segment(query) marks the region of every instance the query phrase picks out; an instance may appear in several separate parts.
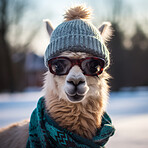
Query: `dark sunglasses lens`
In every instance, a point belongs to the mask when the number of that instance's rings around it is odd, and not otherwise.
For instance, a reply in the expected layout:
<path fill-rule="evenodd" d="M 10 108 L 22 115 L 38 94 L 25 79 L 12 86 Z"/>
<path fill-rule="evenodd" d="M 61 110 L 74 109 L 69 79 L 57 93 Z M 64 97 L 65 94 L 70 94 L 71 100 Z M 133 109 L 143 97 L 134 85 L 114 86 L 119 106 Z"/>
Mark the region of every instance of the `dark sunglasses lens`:
<path fill-rule="evenodd" d="M 58 59 L 56 59 L 52 60 L 51 64 L 52 70 L 56 75 L 63 75 L 67 73 L 70 68 L 71 64 L 69 60 L 60 58 Z"/>
<path fill-rule="evenodd" d="M 81 67 L 82 65 L 82 69 L 83 69 L 85 74 L 90 75 L 97 75 L 101 70 L 102 66 L 103 62 L 102 64 L 103 61 L 96 59 L 87 59 L 83 61 Z"/>

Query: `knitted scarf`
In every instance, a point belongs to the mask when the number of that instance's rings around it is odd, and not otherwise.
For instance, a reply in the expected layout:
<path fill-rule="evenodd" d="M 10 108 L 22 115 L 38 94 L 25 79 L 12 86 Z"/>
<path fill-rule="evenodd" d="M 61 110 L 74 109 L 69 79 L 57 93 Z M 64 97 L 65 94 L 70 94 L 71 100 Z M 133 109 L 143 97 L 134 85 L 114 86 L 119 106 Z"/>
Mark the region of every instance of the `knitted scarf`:
<path fill-rule="evenodd" d="M 107 114 L 108 113 L 104 113 L 102 120 L 101 128 L 97 130 L 96 136 L 92 138 L 92 140 L 87 139 L 82 137 L 67 130 L 59 126 L 50 116 L 46 111 L 45 108 L 45 100 L 43 97 L 39 99 L 37 106 L 33 112 L 31 116 L 31 118 L 29 128 L 29 137 L 27 143 L 26 148 L 63 148 L 67 147 L 74 148 L 101 148 L 105 145 L 109 138 L 109 137 L 113 135 L 115 130 L 113 126 L 111 124 L 111 120 Z"/>

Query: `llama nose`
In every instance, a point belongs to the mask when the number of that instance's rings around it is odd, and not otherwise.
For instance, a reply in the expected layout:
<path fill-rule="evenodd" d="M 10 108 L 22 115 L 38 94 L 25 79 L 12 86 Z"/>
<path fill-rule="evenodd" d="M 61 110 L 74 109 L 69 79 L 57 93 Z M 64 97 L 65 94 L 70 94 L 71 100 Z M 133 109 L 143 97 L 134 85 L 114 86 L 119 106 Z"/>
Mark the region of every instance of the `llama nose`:
<path fill-rule="evenodd" d="M 77 94 L 78 95 L 82 95 L 80 96 L 85 95 L 87 88 L 86 87 L 86 83 L 84 79 L 82 78 L 84 77 L 70 77 L 67 81 L 66 93 L 70 96 L 75 96 Z"/>
<path fill-rule="evenodd" d="M 85 82 L 84 78 L 80 77 L 73 77 L 75 76 L 71 77 L 67 80 L 67 84 L 68 83 L 76 87 L 79 85 L 84 84 L 85 84 Z"/>

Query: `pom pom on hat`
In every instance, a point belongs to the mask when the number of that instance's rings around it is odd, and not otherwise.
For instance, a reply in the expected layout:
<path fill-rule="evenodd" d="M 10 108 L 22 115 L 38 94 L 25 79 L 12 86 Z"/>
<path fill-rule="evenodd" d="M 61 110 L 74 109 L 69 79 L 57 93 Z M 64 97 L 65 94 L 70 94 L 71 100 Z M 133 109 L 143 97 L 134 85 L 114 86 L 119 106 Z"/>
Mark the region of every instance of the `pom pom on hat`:
<path fill-rule="evenodd" d="M 91 19 L 92 11 L 89 7 L 88 9 L 85 5 L 78 5 L 80 6 L 75 6 L 68 9 L 65 14 L 64 17 L 64 21 L 68 21 L 76 19 L 83 19 L 87 20 Z"/>

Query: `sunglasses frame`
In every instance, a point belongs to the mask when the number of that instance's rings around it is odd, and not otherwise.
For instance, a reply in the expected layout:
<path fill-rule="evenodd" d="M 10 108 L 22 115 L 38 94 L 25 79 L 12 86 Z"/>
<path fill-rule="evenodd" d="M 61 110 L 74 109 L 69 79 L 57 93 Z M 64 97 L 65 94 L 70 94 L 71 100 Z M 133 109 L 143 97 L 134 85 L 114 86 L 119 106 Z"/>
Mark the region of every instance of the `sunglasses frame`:
<path fill-rule="evenodd" d="M 78 59 L 71 59 L 67 57 L 62 56 L 60 57 L 56 57 L 49 60 L 48 61 L 48 66 L 51 73 L 55 75 L 67 75 L 72 67 L 76 65 L 78 65 L 82 71 L 84 75 L 91 76 L 97 76 L 103 72 L 103 70 L 105 63 L 104 59 L 96 57 L 89 57 Z M 86 74 L 82 67 L 81 68 L 81 63 L 85 60 L 86 60 L 89 59 L 99 60 L 101 64 L 100 65 L 101 67 L 99 72 L 95 74 Z M 64 74 L 55 74 L 57 73 L 53 71 L 52 68 L 52 61 L 57 59 L 65 59 L 71 62 L 71 66 L 70 66 L 69 70 L 66 70 L 68 71 Z"/>

